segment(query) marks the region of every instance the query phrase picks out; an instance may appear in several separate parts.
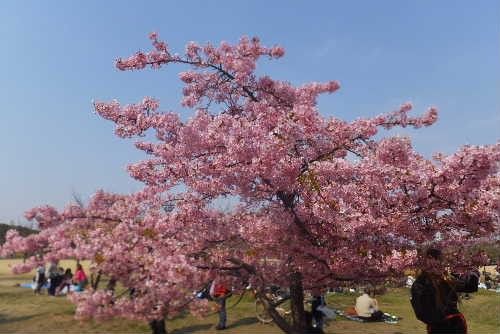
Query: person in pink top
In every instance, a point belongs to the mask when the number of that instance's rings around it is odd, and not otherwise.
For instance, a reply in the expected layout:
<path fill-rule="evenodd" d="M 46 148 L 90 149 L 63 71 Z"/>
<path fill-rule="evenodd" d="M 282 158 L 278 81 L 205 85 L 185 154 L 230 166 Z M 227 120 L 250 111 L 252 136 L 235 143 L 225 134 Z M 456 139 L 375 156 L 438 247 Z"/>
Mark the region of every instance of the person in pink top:
<path fill-rule="evenodd" d="M 83 291 L 88 282 L 87 276 L 86 275 L 81 265 L 81 264 L 78 263 L 77 266 L 76 271 L 73 278 L 74 283 L 78 286 L 78 291 Z"/>

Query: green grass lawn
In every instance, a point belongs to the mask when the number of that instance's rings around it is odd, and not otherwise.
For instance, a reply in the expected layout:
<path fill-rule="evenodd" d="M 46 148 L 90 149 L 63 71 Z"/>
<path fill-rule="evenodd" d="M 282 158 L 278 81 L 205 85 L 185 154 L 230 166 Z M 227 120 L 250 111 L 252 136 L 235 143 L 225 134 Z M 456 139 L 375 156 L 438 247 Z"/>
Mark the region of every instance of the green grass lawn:
<path fill-rule="evenodd" d="M 73 319 L 74 306 L 64 297 L 50 297 L 46 295 L 34 295 L 31 289 L 15 287 L 15 283 L 29 282 L 34 274 L 16 276 L 11 274 L 7 265 L 15 260 L 0 260 L 0 333 L 150 333 L 149 329 L 145 323 L 119 319 L 101 322 L 88 321 L 80 322 Z M 373 323 L 359 323 L 343 319 L 338 319 L 329 323 L 326 329 L 326 333 L 351 334 L 359 333 L 386 334 L 401 334 L 426 333 L 424 325 L 415 319 L 409 301 L 409 289 L 395 289 L 382 296 L 377 297 L 382 310 L 404 318 L 397 324 Z M 481 291 L 468 300 L 464 300 L 459 307 L 465 315 L 469 326 L 469 334 L 500 334 L 500 294 L 488 291 Z M 229 329 L 223 332 L 236 334 L 251 333 L 281 333 L 277 326 L 260 324 L 255 317 L 254 301 L 251 296 L 247 296 L 235 307 L 231 307 L 235 302 L 237 297 L 232 297 L 228 302 L 228 320 Z M 169 333 L 179 334 L 184 333 L 219 333 L 213 329 L 217 321 L 216 314 L 201 320 L 187 315 L 166 321 Z M 353 306 L 357 294 L 329 294 L 328 299 L 329 306 L 341 309 Z M 65 267 L 75 268 L 75 262 L 67 261 L 61 264 Z"/>

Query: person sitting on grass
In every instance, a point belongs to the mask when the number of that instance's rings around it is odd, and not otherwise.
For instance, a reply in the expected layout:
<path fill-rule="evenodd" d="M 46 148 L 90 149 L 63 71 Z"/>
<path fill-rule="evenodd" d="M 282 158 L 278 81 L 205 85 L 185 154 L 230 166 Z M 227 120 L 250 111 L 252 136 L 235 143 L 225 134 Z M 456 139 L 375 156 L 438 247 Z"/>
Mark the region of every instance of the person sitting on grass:
<path fill-rule="evenodd" d="M 75 274 L 73 278 L 74 283 L 77 285 L 77 290 L 79 291 L 83 291 L 85 288 L 88 282 L 87 276 L 86 275 L 81 264 L 79 263 L 78 262 L 77 267 Z"/>
<path fill-rule="evenodd" d="M 360 319 L 367 321 L 380 321 L 383 316 L 383 312 L 379 310 L 378 301 L 374 298 L 374 289 L 368 288 L 370 289 L 366 289 L 364 293 L 356 299 L 356 304 L 355 309 L 357 314 Z"/>
<path fill-rule="evenodd" d="M 61 285 L 64 278 L 64 274 L 65 274 L 64 268 L 60 267 L 58 267 L 55 275 L 54 278 L 51 278 L 51 285 L 53 284 L 52 296 L 56 296 L 58 291 L 59 286 Z"/>
<path fill-rule="evenodd" d="M 56 291 L 56 295 L 59 295 L 63 293 L 64 288 L 67 288 L 66 293 L 69 293 L 71 289 L 72 282 L 73 276 L 72 272 L 70 268 L 67 268 L 63 273 L 61 277 L 61 281 Z"/>
<path fill-rule="evenodd" d="M 485 281 L 484 283 L 486 287 L 488 290 L 492 288 L 493 287 L 493 283 L 490 273 L 486 272 L 485 271 L 485 276 L 484 281 Z"/>

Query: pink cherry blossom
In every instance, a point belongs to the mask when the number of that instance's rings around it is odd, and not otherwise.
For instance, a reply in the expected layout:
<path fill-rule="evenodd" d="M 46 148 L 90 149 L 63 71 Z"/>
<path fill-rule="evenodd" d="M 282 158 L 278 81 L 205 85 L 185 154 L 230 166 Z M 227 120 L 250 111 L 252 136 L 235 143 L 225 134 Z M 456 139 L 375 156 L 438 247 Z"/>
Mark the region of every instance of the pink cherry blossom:
<path fill-rule="evenodd" d="M 135 147 L 147 153 L 148 157 L 127 167 L 131 177 L 144 183 L 144 189 L 129 196 L 97 192 L 85 207 L 70 205 L 61 212 L 47 206 L 30 210 L 26 216 L 39 222 L 40 233 L 26 238 L 10 231 L 1 252 L 5 256 L 20 252 L 36 256 L 14 270 L 25 272 L 45 260 L 71 257 L 90 260 L 93 273 L 106 276 L 131 291 L 124 295 L 96 288 L 70 299 L 77 304 L 76 316 L 82 319 L 122 316 L 134 319 L 155 320 L 174 316 L 187 309 L 197 315 L 207 314 L 212 306 L 194 298 L 192 293 L 216 277 L 225 277 L 237 291 L 249 283 L 256 289 L 258 297 L 265 299 L 264 288 L 274 285 L 301 290 L 318 289 L 356 281 L 377 283 L 400 278 L 405 270 L 425 266 L 421 250 L 431 245 L 445 249 L 444 267 L 460 270 L 485 263 L 484 254 L 475 252 L 473 246 L 499 236 L 500 192 L 500 144 L 463 147 L 454 154 L 427 159 L 413 149 L 410 138 L 388 136 L 383 130 L 398 127 L 420 128 L 437 122 L 437 108 L 431 107 L 421 116 L 411 116 L 412 104 L 407 101 L 394 111 L 369 118 L 361 118 L 351 122 L 322 115 L 317 104 L 319 95 L 336 91 L 341 87 L 337 81 L 297 85 L 255 74 L 259 58 L 281 58 L 284 54 L 283 47 L 264 47 L 258 38 L 243 37 L 234 45 L 223 41 L 219 46 L 189 42 L 184 55 L 171 54 L 155 32 L 150 37 L 154 49 L 117 60 L 116 65 L 120 70 L 156 69 L 176 64 L 189 67 L 178 75 L 184 87 L 180 103 L 194 111 L 184 122 L 177 112 L 160 112 L 159 101 L 147 96 L 138 104 L 123 105 L 116 101 L 94 103 L 95 112 L 116 124 L 115 133 L 121 137 L 140 137 Z M 292 324 L 277 322 L 285 333 L 301 333 L 306 326 L 301 297 L 291 300 L 299 309 Z M 220 200 L 226 198 L 238 204 L 220 208 Z M 144 135 L 153 130 L 155 137 Z"/>

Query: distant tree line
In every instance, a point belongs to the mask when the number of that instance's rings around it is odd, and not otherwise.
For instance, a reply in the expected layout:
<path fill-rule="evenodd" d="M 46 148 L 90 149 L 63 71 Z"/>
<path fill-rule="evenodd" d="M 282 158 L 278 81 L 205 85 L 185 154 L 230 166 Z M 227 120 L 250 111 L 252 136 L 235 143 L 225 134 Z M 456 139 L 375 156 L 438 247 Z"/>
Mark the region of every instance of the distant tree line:
<path fill-rule="evenodd" d="M 5 236 L 7 231 L 11 229 L 15 229 L 16 230 L 23 236 L 27 236 L 31 234 L 33 234 L 39 232 L 33 229 L 22 226 L 16 226 L 16 225 L 0 223 L 0 245 L 4 243 L 5 241 Z"/>

